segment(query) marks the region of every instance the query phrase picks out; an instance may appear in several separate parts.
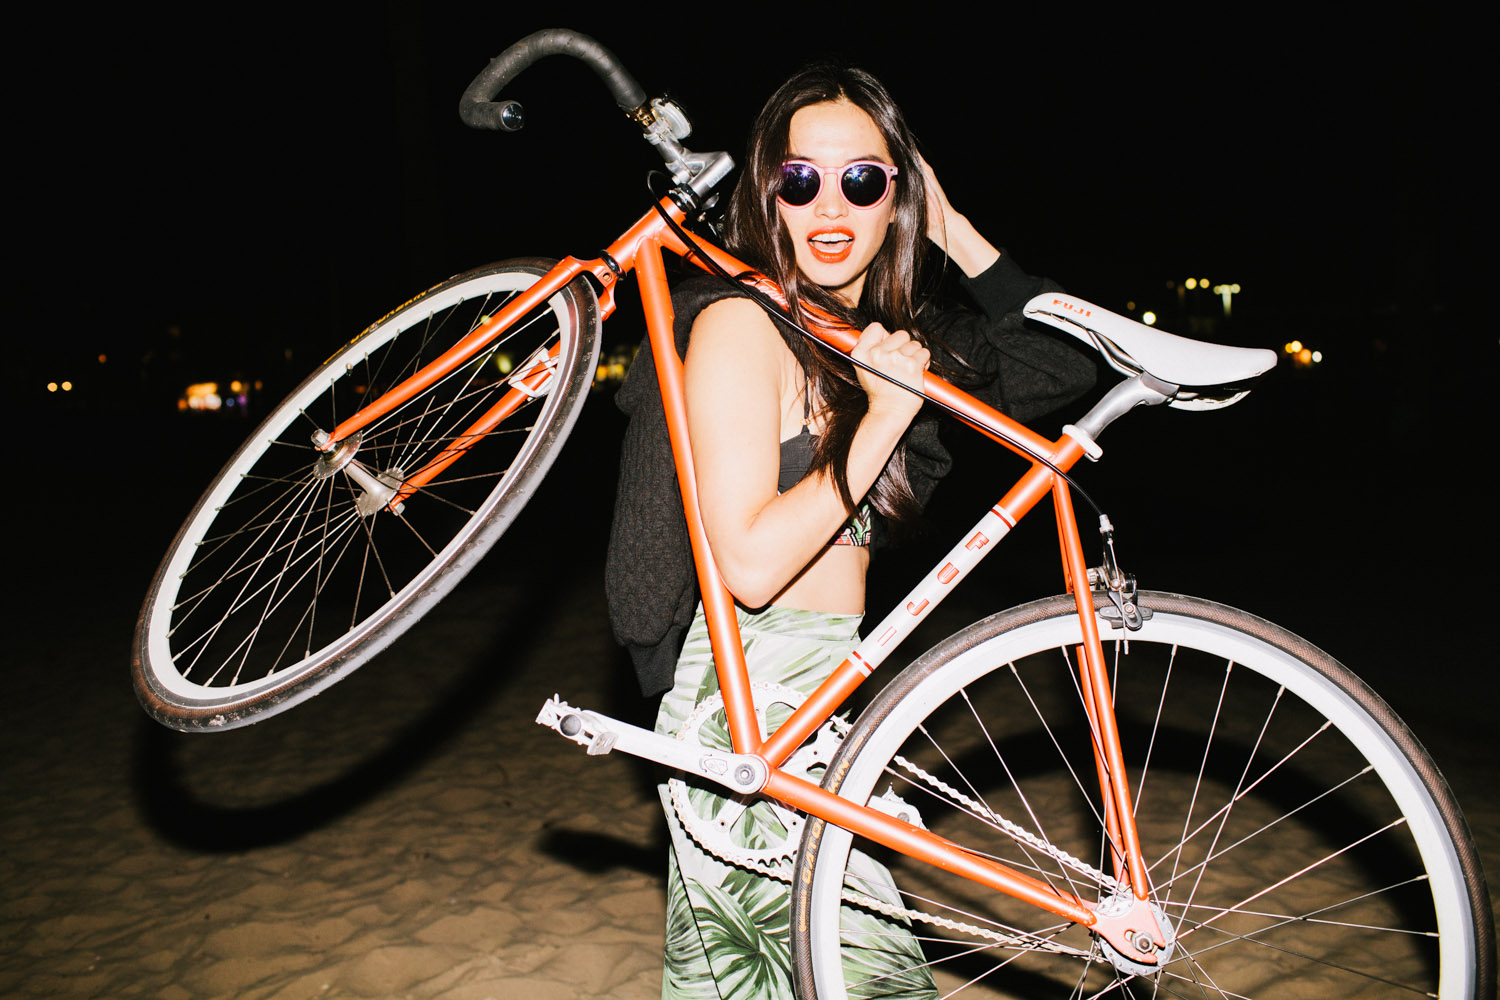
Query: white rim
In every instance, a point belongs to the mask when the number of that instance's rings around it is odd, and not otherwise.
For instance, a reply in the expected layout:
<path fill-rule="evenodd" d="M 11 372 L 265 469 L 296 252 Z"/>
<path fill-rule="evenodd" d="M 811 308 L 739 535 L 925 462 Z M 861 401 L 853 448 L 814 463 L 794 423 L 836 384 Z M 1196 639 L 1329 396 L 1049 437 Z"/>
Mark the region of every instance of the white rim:
<path fill-rule="evenodd" d="M 153 598 L 145 635 L 145 659 L 152 678 L 168 694 L 184 704 L 207 708 L 241 702 L 294 683 L 306 673 L 310 664 L 341 658 L 364 641 L 371 631 L 381 626 L 395 609 L 412 600 L 443 571 L 486 521 L 488 513 L 509 493 L 501 487 L 492 491 L 475 517 L 413 579 L 339 640 L 321 647 L 314 656 L 301 659 L 265 677 L 229 686 L 203 685 L 187 679 L 173 669 L 161 670 L 157 665 L 173 663 L 166 632 L 158 623 L 169 622 L 181 581 L 194 555 L 192 540 L 203 536 L 212 524 L 216 510 L 235 491 L 235 475 L 252 466 L 265 450 L 248 451 L 248 442 L 210 488 L 182 533 L 184 544 L 178 544 L 160 574 L 161 585 Z M 332 357 L 316 375 L 288 397 L 256 432 L 252 440 L 275 441 L 299 416 L 299 410 L 310 405 L 341 377 L 348 359 L 381 348 L 419 322 L 419 317 L 435 314 L 475 297 L 474 288 L 505 292 L 523 291 L 541 276 L 508 269 L 462 281 L 420 299 L 371 328 Z M 512 464 L 517 469 L 527 469 L 547 435 L 531 434 Z M 548 397 L 537 420 L 539 426 L 549 421 L 567 393 L 556 391 Z M 552 309 L 564 317 L 573 314 L 561 290 L 548 301 Z M 571 371 L 564 369 L 555 385 L 562 387 Z M 566 338 L 570 326 L 562 323 L 562 334 Z"/>
<path fill-rule="evenodd" d="M 1475 972 L 1465 880 L 1442 817 L 1410 762 L 1382 728 L 1339 687 L 1292 655 L 1260 640 L 1214 622 L 1158 611 L 1135 638 L 1155 643 L 1175 643 L 1241 664 L 1254 663 L 1258 673 L 1289 690 L 1329 719 L 1374 768 L 1406 819 L 1430 880 L 1440 940 L 1465 944 L 1440 948 L 1440 997 L 1464 997 Z M 898 750 L 914 728 L 903 720 L 922 720 L 953 693 L 1001 663 L 1078 641 L 1077 618 L 1066 615 L 1019 626 L 957 654 L 910 692 L 865 742 L 859 760 L 887 762 Z M 838 906 L 828 907 L 825 899 L 838 896 L 841 886 L 826 884 L 835 866 L 841 872 L 853 839 L 850 833 L 829 823 L 825 829 L 818 859 L 838 858 L 837 865 L 821 863 L 815 869 L 810 920 L 811 951 L 821 998 L 824 982 L 837 984 L 833 997 L 845 996 L 839 952 Z M 862 802 L 874 792 L 883 770 L 853 765 L 838 794 L 844 798 Z"/>

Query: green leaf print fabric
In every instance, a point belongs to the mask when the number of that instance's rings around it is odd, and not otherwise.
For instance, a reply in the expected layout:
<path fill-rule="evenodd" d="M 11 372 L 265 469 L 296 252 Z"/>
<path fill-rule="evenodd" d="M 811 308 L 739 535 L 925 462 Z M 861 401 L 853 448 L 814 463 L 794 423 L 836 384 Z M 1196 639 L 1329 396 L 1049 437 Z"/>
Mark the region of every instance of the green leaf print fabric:
<path fill-rule="evenodd" d="M 789 886 L 781 881 L 726 864 L 707 852 L 683 827 L 675 813 L 666 784 L 659 788 L 671 835 L 667 893 L 667 934 L 662 996 L 668 1000 L 795 1000 L 791 977 Z M 755 615 L 739 609 L 739 625 L 751 679 L 810 693 L 831 673 L 857 641 L 860 617 L 771 607 Z M 845 966 L 864 987 L 850 995 L 898 998 L 936 998 L 936 992 L 915 938 L 907 927 L 888 918 L 846 910 L 846 942 L 866 942 L 866 947 L 846 947 Z M 701 606 L 688 634 L 676 668 L 674 687 L 662 698 L 656 731 L 676 736 L 698 705 L 719 691 L 705 620 Z M 716 817 L 744 810 L 730 825 L 730 838 L 741 847 L 763 849 L 786 840 L 786 828 L 766 801 L 749 806 L 707 788 L 690 787 L 688 799 L 698 816 Z M 873 859 L 857 854 L 863 892 L 888 900 L 898 898 L 886 869 Z M 722 709 L 699 723 L 701 742 L 727 750 L 731 745 Z M 791 712 L 785 704 L 766 707 L 766 727 L 773 729 Z"/>

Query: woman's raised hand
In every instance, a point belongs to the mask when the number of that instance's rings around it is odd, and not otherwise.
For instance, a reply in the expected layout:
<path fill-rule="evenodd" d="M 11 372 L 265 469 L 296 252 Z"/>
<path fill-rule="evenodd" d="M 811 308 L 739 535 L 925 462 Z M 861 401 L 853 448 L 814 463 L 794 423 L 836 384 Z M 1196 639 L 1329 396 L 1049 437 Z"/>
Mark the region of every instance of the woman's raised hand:
<path fill-rule="evenodd" d="M 864 329 L 851 353 L 852 357 L 902 384 L 919 391 L 911 392 L 857 367 L 856 375 L 869 400 L 869 414 L 893 417 L 909 423 L 915 416 L 924 401 L 920 393 L 923 373 L 931 363 L 930 352 L 905 331 L 888 332 L 880 323 L 872 323 Z"/>
<path fill-rule="evenodd" d="M 923 174 L 927 208 L 927 236 L 934 243 L 970 277 L 974 277 L 990 267 L 1000 257 L 1000 252 L 975 230 L 967 218 L 955 210 L 928 163 L 919 156 L 919 162 Z"/>

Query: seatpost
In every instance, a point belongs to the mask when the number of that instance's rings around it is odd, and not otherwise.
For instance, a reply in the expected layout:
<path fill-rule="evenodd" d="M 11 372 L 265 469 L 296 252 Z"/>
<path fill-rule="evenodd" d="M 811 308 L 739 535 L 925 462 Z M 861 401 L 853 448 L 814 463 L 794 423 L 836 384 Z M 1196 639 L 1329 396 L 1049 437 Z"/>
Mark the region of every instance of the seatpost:
<path fill-rule="evenodd" d="M 1107 392 L 1075 426 L 1096 440 L 1104 429 L 1137 405 L 1158 405 L 1174 398 L 1180 387 L 1163 381 L 1143 372 L 1118 383 Z"/>

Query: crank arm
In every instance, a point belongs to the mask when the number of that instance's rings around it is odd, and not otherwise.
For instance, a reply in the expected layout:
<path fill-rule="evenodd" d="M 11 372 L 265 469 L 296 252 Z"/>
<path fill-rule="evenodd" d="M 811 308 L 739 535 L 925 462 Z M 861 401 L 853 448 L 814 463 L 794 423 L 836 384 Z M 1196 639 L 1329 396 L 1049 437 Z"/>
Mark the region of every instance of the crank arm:
<path fill-rule="evenodd" d="M 693 744 L 625 723 L 596 712 L 574 708 L 555 695 L 544 704 L 536 722 L 585 747 L 591 756 L 618 750 L 705 778 L 741 795 L 759 792 L 768 779 L 767 764 L 760 757 L 717 750 Z"/>

